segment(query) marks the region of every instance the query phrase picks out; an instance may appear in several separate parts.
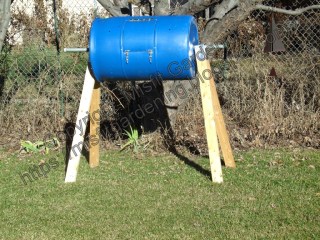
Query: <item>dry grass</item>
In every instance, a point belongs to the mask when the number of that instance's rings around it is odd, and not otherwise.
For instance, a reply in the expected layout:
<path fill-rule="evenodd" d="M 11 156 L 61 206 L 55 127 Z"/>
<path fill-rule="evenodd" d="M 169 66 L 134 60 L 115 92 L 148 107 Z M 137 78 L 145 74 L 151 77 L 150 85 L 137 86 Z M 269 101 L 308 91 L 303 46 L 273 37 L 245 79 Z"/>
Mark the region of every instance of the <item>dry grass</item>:
<path fill-rule="evenodd" d="M 319 14 L 296 18 L 297 26 L 291 26 L 293 22 L 289 16 L 279 20 L 279 32 L 288 51 L 281 55 L 264 54 L 266 28 L 264 24 L 267 16 L 263 13 L 258 13 L 242 23 L 234 34 L 227 38 L 229 57 L 227 61 L 212 61 L 213 69 L 217 76 L 217 85 L 220 99 L 233 146 L 239 148 L 299 145 L 320 148 L 320 80 L 319 53 L 315 51 L 317 37 L 315 28 Z M 38 140 L 49 134 L 55 134 L 59 131 L 63 131 L 68 124 L 75 122 L 81 92 L 84 73 L 87 62 L 87 55 L 63 54 L 57 57 L 52 29 L 48 34 L 52 38 L 46 46 L 40 32 L 30 31 L 36 28 L 37 21 L 31 21 L 26 18 L 31 30 L 23 32 L 23 36 L 32 39 L 28 43 L 6 54 L 2 52 L 0 56 L 0 78 L 6 79 L 0 83 L 0 144 L 17 146 L 21 139 Z M 189 96 L 189 101 L 180 107 L 174 130 L 176 139 L 175 144 L 186 146 L 191 152 L 206 155 L 206 141 L 199 92 L 195 91 Z M 125 97 L 121 96 L 121 91 L 130 94 L 130 83 L 118 83 L 114 86 L 104 85 L 102 99 L 102 120 L 104 127 L 109 126 L 130 112 L 131 104 Z M 87 45 L 88 28 L 84 29 L 75 21 L 90 22 L 90 18 L 69 19 L 66 11 L 60 11 L 61 25 L 61 47 L 77 45 L 82 46 Z M 168 144 L 168 134 L 161 134 L 159 128 L 157 132 L 143 137 L 141 141 L 144 146 L 156 151 Z M 121 129 L 112 127 L 112 134 L 104 136 L 108 148 L 120 143 L 123 135 Z M 222 60 L 223 51 L 212 51 L 209 57 Z M 269 77 L 272 67 L 277 72 L 277 77 Z M 299 38 L 299 49 L 295 49 L 295 38 Z"/>
<path fill-rule="evenodd" d="M 229 61 L 229 69 L 226 74 L 226 79 L 217 84 L 219 94 L 225 117 L 234 147 L 257 147 L 299 145 L 319 148 L 320 110 L 319 57 L 312 57 L 308 54 L 296 57 L 280 56 L 269 55 L 267 59 L 264 55 Z M 54 134 L 58 131 L 63 131 L 66 124 L 75 121 L 78 102 L 81 93 L 82 79 L 77 75 L 70 73 L 61 74 L 60 80 L 63 87 L 65 99 L 61 105 L 59 90 L 62 85 L 45 85 L 45 80 L 41 91 L 40 86 L 31 82 L 22 83 L 10 100 L 10 103 L 2 107 L 0 135 L 8 135 L 0 139 L 2 144 L 17 144 L 21 139 L 36 140 L 44 138 L 48 134 Z M 189 101 L 180 109 L 174 129 L 176 137 L 176 144 L 187 146 L 191 152 L 206 155 L 206 141 L 201 108 L 201 101 L 198 91 L 194 91 L 190 97 Z M 123 114 L 127 113 L 130 103 L 121 100 L 125 108 L 117 107 L 119 99 L 114 98 L 110 93 L 108 98 L 103 99 L 103 120 L 109 122 L 114 121 Z M 152 149 L 156 150 L 166 142 L 159 132 L 146 137 L 146 144 Z M 121 142 L 122 133 L 120 132 L 110 138 L 106 138 L 110 142 L 116 140 L 116 144 Z M 278 77 L 269 77 L 271 67 L 275 67 Z M 129 91 L 128 85 L 120 84 L 116 87 Z M 39 79 L 44 79 L 49 76 L 49 72 L 42 73 Z M 13 88 L 13 83 L 8 80 L 8 91 Z M 65 112 L 65 118 L 61 117 L 61 107 Z M 105 85 L 104 92 L 108 91 Z M 35 79 L 35 83 L 39 80 Z"/>
<path fill-rule="evenodd" d="M 271 55 L 266 58 L 262 55 L 251 58 L 235 60 L 230 62 L 232 71 L 228 72 L 227 79 L 217 84 L 220 98 L 230 134 L 234 147 L 261 147 L 297 145 L 308 146 L 319 148 L 320 144 L 319 136 L 320 122 L 320 95 L 319 58 L 306 55 L 299 56 L 285 61 L 281 59 L 287 56 L 277 56 Z M 187 142 L 188 146 L 194 148 L 201 153 L 206 151 L 203 120 L 200 113 L 201 105 L 199 95 L 195 95 L 179 114 L 175 128 L 180 142 Z M 270 77 L 269 73 L 274 66 L 278 77 Z"/>

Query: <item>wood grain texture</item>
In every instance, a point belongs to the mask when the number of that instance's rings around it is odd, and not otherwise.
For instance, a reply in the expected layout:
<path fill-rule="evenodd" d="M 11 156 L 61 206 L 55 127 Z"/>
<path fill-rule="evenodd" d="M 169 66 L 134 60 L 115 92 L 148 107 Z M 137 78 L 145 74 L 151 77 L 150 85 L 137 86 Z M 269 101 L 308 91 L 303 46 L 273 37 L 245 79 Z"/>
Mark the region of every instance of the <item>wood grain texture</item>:
<path fill-rule="evenodd" d="M 89 164 L 91 168 L 97 167 L 99 164 L 100 138 L 100 90 L 100 83 L 96 81 L 94 85 L 90 109 L 90 135 L 89 139 L 90 143 L 89 160 Z"/>
<path fill-rule="evenodd" d="M 200 62 L 197 58 L 197 63 L 198 71 L 200 82 L 207 82 L 206 86 L 210 89 L 211 95 L 211 99 L 213 107 L 215 123 L 217 128 L 217 132 L 222 153 L 225 164 L 228 167 L 235 168 L 236 166 L 231 146 L 228 134 L 223 116 L 222 111 L 219 100 L 217 91 L 214 80 L 213 74 L 211 70 L 210 62 L 206 59 Z M 204 50 L 199 47 L 197 52 L 201 51 L 205 54 Z M 196 55 L 199 56 L 199 54 Z"/>
<path fill-rule="evenodd" d="M 218 137 L 217 139 L 216 125 L 214 115 L 213 103 L 212 98 L 212 92 L 210 88 L 211 81 L 203 80 L 199 77 L 200 88 L 202 104 L 205 126 L 207 141 L 209 156 L 211 173 L 212 177 L 212 181 L 216 183 L 221 183 L 223 182 L 221 162 L 219 152 Z M 207 64 L 208 60 L 202 60 L 197 59 L 197 64 L 198 72 L 202 73 L 207 70 Z M 199 52 L 199 47 L 197 47 L 195 52 Z"/>

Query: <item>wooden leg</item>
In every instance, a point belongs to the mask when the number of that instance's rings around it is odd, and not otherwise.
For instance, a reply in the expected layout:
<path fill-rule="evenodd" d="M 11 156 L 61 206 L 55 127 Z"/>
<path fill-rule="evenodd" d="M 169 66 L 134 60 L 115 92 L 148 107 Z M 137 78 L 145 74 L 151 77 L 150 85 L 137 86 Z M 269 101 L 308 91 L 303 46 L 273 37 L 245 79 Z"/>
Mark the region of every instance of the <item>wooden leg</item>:
<path fill-rule="evenodd" d="M 215 121 L 217 126 L 217 131 L 221 149 L 225 165 L 227 167 L 235 168 L 236 166 L 231 146 L 228 133 L 226 127 L 222 112 L 218 96 L 214 80 L 213 78 L 211 81 L 210 79 L 210 88 L 212 95 L 212 100 L 213 104 Z M 208 60 L 207 63 L 210 68 L 210 64 Z"/>
<path fill-rule="evenodd" d="M 210 89 L 210 85 L 211 81 L 204 81 L 200 78 L 200 87 L 202 103 L 205 125 L 207 140 L 209 154 L 211 173 L 212 177 L 212 181 L 216 183 L 222 183 L 223 181 L 221 164 L 219 150 L 218 139 L 216 129 L 216 125 L 214 117 L 214 111 L 212 101 L 212 93 Z M 207 67 L 206 60 L 201 61 L 197 59 L 197 67 L 199 72 L 204 72 Z M 199 50 L 199 46 L 196 46 L 196 52 L 200 51 Z"/>
<path fill-rule="evenodd" d="M 80 159 L 82 149 L 84 142 L 84 137 L 86 130 L 87 123 L 89 119 L 89 111 L 93 90 L 95 81 L 90 72 L 88 68 L 87 68 L 85 76 L 83 88 L 80 103 L 76 122 L 76 126 L 74 135 L 70 152 L 67 170 L 65 180 L 65 182 L 76 182 L 77 175 Z"/>
<path fill-rule="evenodd" d="M 218 96 L 213 76 L 211 69 L 210 62 L 206 59 L 200 62 L 197 58 L 198 72 L 201 76 L 200 78 L 205 81 L 210 82 L 211 100 L 213 104 L 214 115 L 215 121 L 217 128 L 217 132 L 222 153 L 223 157 L 226 167 L 236 168 L 236 166 L 228 134 L 223 116 Z M 196 49 L 196 53 L 200 51 L 199 46 L 197 51 Z"/>
<path fill-rule="evenodd" d="M 93 91 L 90 109 L 90 140 L 89 162 L 90 167 L 93 168 L 98 166 L 99 164 L 99 158 L 100 128 L 100 83 L 96 81 L 94 85 L 94 89 Z"/>

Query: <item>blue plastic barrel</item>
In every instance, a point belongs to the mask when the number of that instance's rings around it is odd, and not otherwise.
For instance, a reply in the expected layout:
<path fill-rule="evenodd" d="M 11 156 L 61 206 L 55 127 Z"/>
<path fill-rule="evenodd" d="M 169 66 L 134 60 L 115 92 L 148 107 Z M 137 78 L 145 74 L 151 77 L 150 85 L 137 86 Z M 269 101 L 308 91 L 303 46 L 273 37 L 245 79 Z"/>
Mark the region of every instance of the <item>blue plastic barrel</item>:
<path fill-rule="evenodd" d="M 106 80 L 110 81 L 133 80 L 151 80 L 156 78 L 162 80 L 189 79 L 195 77 L 196 67 L 194 61 L 194 46 L 198 44 L 198 32 L 195 19 L 191 16 L 144 16 L 142 17 L 115 17 L 103 19 L 95 19 L 92 24 L 90 35 L 89 50 L 89 60 L 96 80 L 102 82 Z"/>

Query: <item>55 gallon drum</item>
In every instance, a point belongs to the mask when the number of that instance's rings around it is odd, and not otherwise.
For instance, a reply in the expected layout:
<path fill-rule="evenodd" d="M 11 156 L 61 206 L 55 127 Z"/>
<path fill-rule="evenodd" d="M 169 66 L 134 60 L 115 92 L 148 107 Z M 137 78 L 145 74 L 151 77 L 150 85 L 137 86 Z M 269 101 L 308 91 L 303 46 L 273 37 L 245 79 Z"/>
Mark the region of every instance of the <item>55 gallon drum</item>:
<path fill-rule="evenodd" d="M 195 19 L 191 16 L 144 16 L 142 17 L 115 17 L 103 19 L 96 19 L 93 21 L 90 33 L 89 50 L 89 61 L 95 77 L 97 81 L 102 82 L 106 80 L 110 81 L 133 80 L 150 80 L 155 78 L 163 80 L 190 79 L 194 77 L 196 72 L 194 46 L 198 44 L 198 32 Z"/>

